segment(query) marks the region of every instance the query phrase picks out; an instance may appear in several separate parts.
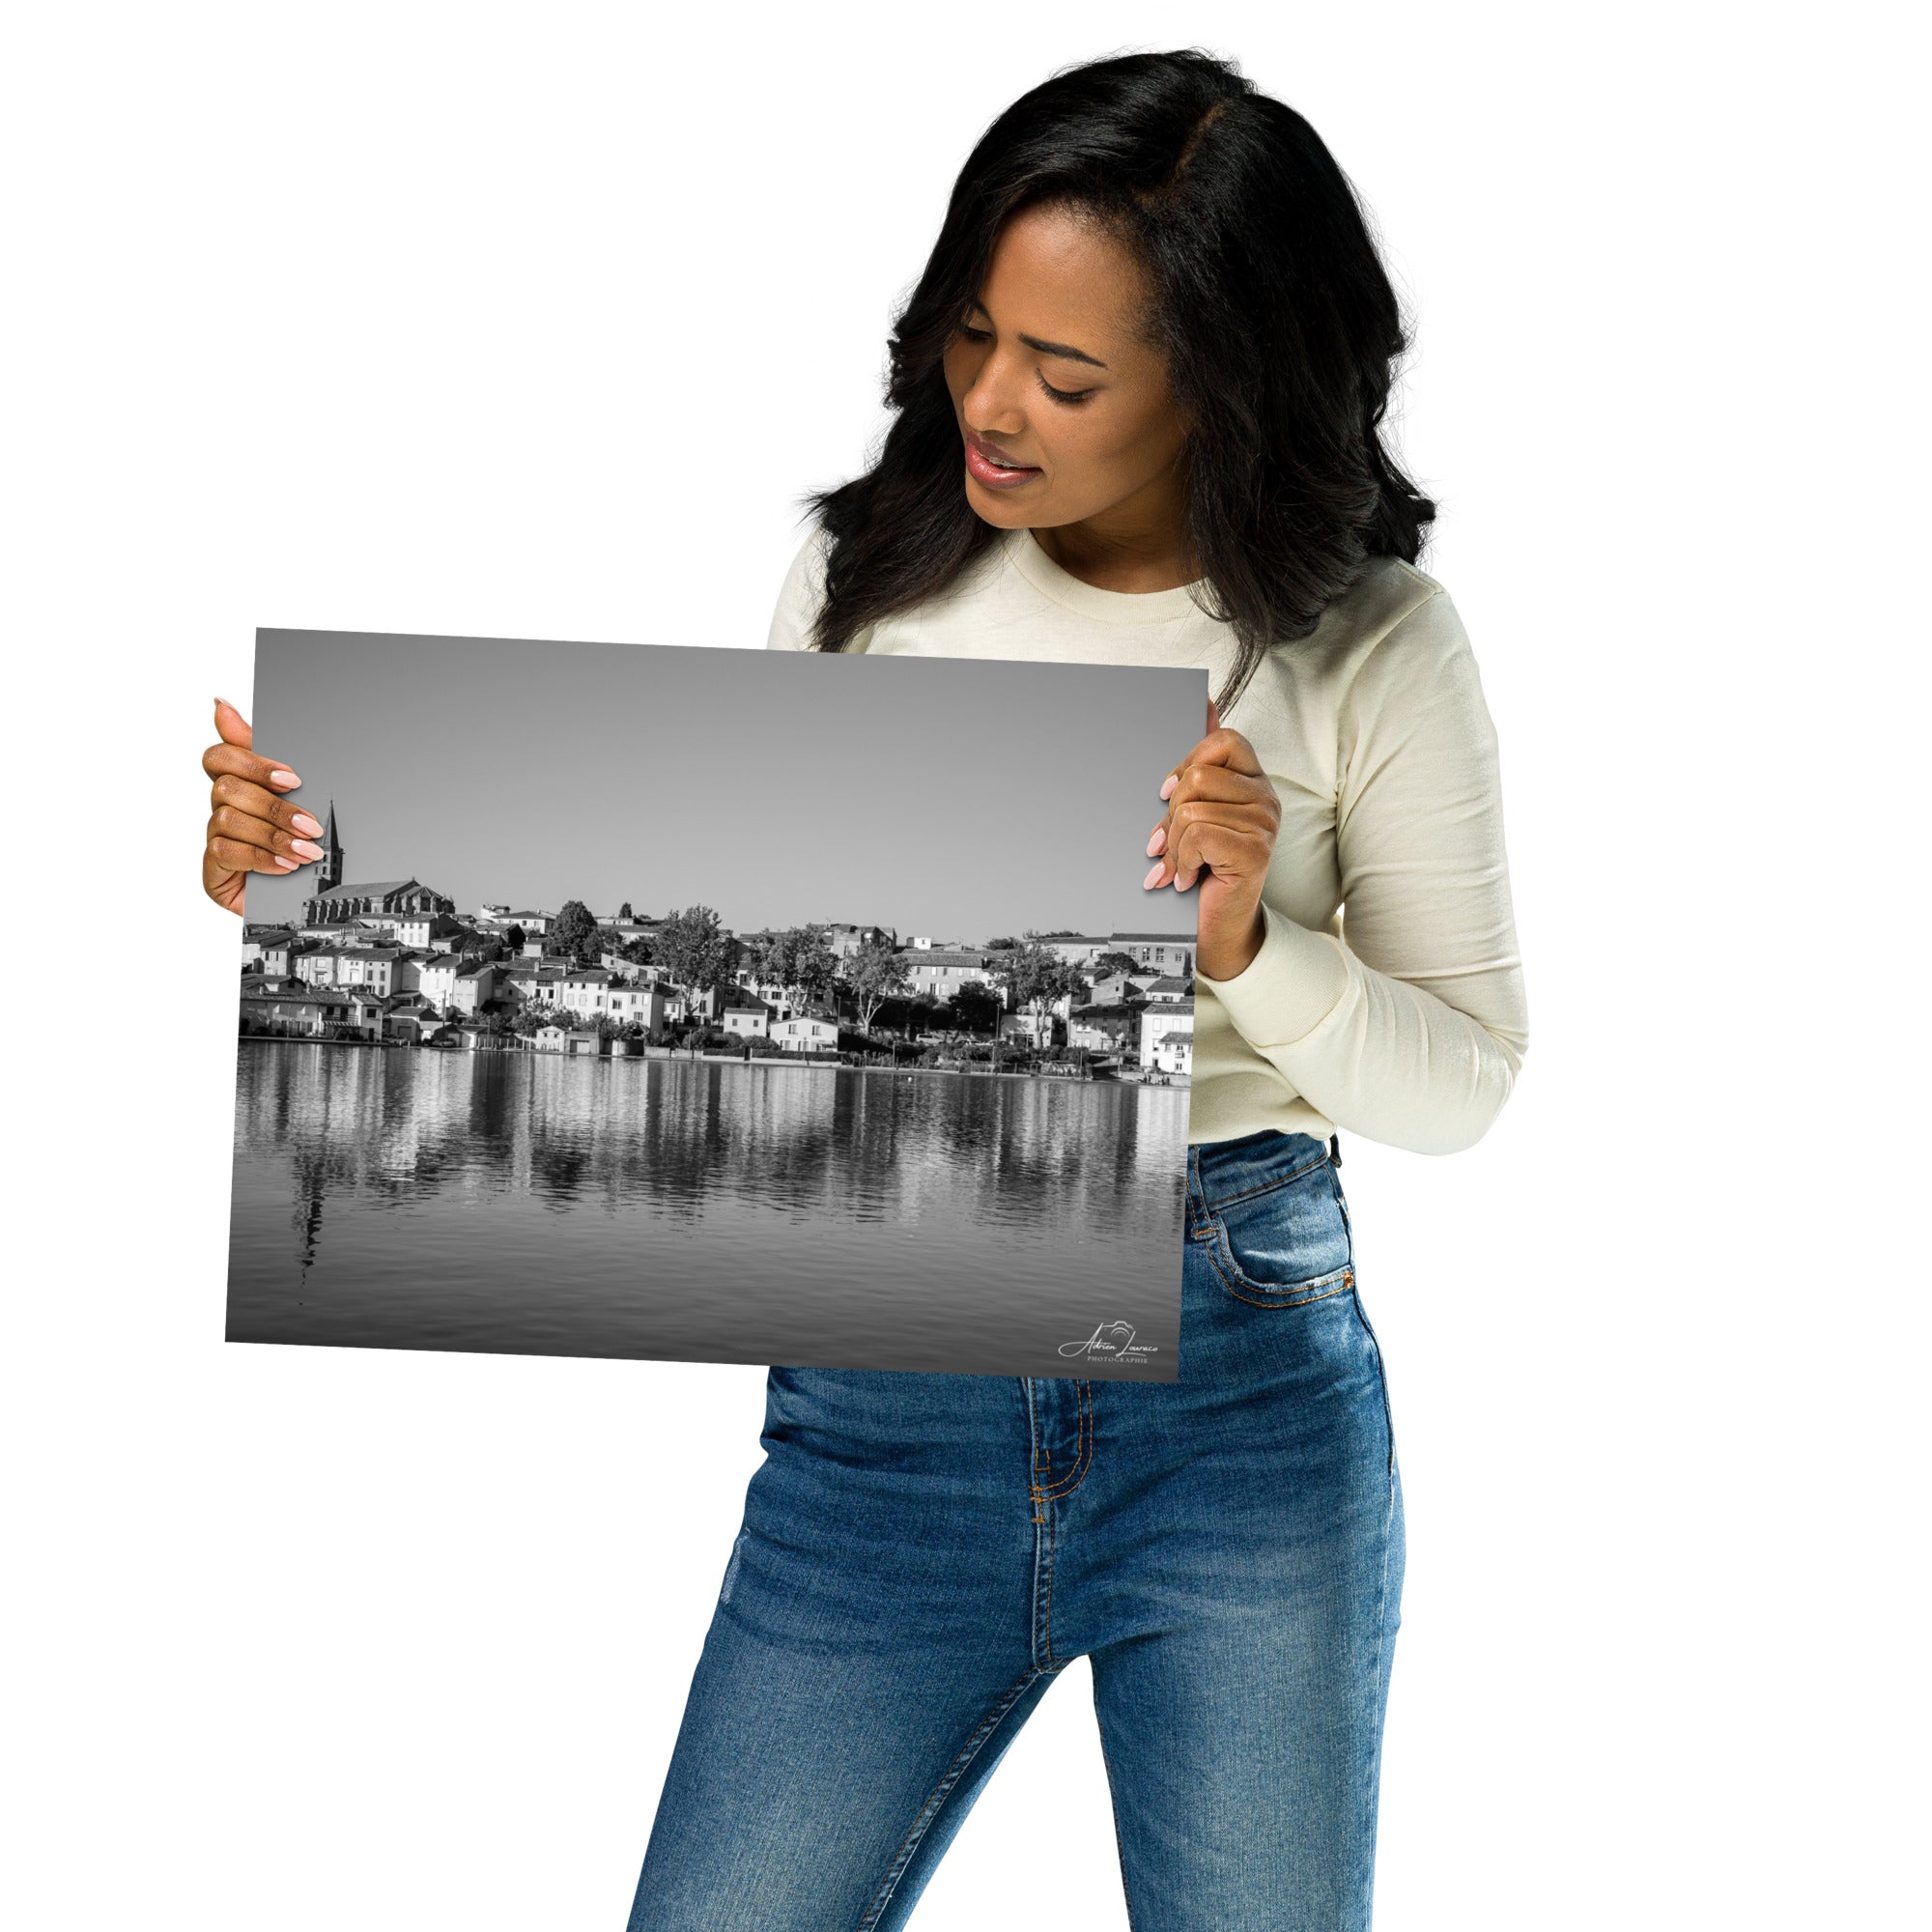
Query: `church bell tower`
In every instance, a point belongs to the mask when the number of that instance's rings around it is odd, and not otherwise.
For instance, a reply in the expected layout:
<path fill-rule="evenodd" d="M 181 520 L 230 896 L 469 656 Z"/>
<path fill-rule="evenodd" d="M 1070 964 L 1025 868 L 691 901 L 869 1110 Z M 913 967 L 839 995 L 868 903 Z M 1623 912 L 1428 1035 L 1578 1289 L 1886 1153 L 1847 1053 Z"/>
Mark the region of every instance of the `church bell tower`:
<path fill-rule="evenodd" d="M 332 799 L 329 805 L 323 841 L 324 857 L 320 864 L 316 889 L 319 895 L 326 895 L 341 885 L 344 874 L 344 855 L 338 833 Z"/>

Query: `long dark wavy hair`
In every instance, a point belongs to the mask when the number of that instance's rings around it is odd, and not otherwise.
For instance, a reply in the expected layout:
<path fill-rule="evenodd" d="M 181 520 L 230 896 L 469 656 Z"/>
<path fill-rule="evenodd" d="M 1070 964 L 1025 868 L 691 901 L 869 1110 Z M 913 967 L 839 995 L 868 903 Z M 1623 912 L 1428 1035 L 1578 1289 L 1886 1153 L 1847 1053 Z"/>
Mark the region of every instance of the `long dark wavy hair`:
<path fill-rule="evenodd" d="M 1172 390 L 1192 426 L 1185 454 L 1185 531 L 1203 570 L 1206 613 L 1234 627 L 1236 662 L 1217 703 L 1225 713 L 1269 649 L 1304 637 L 1376 554 L 1416 561 L 1435 510 L 1383 447 L 1381 426 L 1398 361 L 1408 346 L 1399 303 L 1354 190 L 1309 122 L 1212 54 L 1186 49 L 1116 55 L 1061 71 L 1018 99 L 985 131 L 960 172 L 928 262 L 893 326 L 885 400 L 893 414 L 874 466 L 859 477 L 800 498 L 828 532 L 825 589 L 811 646 L 838 652 L 868 625 L 940 592 L 1006 531 L 980 519 L 965 495 L 961 440 L 941 359 L 980 291 L 1002 224 L 1028 205 L 1065 206 L 1101 223 L 1140 264 L 1152 298 L 1138 326 L 1166 361 Z"/>

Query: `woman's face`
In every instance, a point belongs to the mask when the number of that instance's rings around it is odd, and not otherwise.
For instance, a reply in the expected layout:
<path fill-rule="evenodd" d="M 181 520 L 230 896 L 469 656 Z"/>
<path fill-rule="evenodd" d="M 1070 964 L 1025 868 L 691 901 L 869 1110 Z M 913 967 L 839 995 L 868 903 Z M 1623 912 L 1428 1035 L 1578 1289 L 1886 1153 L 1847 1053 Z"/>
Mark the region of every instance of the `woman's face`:
<path fill-rule="evenodd" d="M 945 374 L 965 445 L 965 490 L 975 512 L 995 526 L 1040 528 L 1093 523 L 1098 535 L 1160 539 L 1179 530 L 1185 424 L 1172 394 L 1163 358 L 1131 328 L 1144 290 L 1138 267 L 1119 243 L 1064 210 L 1035 207 L 1015 214 L 1000 233 L 980 296 L 943 357 Z M 981 452 L 1025 468 L 1012 475 L 987 467 Z"/>

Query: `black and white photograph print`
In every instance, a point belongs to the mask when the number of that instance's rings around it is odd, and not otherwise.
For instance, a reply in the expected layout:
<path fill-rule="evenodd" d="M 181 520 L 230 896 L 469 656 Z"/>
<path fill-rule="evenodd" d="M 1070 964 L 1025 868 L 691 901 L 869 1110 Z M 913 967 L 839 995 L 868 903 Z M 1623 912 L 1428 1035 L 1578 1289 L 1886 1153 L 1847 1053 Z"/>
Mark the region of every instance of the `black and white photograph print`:
<path fill-rule="evenodd" d="M 298 802 L 324 827 L 323 857 L 287 877 L 251 876 L 242 948 L 227 1341 L 1172 1381 L 1178 1375 L 1197 895 L 1146 889 L 1145 843 L 1164 777 L 1205 730 L 1206 670 L 686 646 L 261 630 L 256 646 L 254 742 L 298 775 Z"/>

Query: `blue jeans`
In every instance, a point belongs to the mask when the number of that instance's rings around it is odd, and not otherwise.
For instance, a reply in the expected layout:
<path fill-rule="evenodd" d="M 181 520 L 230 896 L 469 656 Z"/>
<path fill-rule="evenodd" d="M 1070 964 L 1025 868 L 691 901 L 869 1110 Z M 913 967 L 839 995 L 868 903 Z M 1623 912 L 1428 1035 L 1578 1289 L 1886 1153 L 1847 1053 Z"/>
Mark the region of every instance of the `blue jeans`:
<path fill-rule="evenodd" d="M 630 1932 L 878 1932 L 902 1926 L 974 1800 L 1055 1676 L 1083 1655 L 1091 1671 L 1130 1920 L 1137 1932 L 1351 1932 L 1370 1925 L 1382 1725 L 1405 1564 L 1401 1488 L 1381 1357 L 1355 1281 L 1348 1208 L 1326 1146 L 1306 1134 L 1263 1133 L 1189 1149 L 1179 1379 L 1173 1383 L 772 1368 L 764 1443 L 676 1742 L 629 1922 Z"/>

